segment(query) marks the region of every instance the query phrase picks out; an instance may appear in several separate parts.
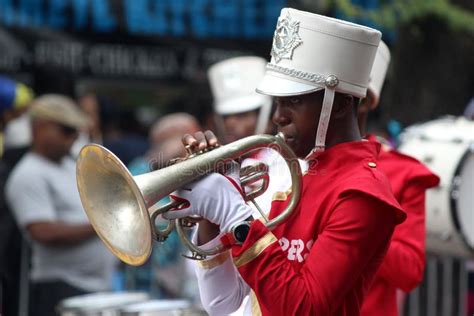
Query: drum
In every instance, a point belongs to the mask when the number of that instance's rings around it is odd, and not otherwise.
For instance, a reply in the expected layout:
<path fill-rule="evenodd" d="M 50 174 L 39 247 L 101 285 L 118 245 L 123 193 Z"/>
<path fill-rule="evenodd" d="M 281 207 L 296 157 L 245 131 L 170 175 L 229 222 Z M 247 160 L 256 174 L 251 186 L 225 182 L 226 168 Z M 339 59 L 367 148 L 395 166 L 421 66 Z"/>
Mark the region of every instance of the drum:
<path fill-rule="evenodd" d="M 197 316 L 208 315 L 204 310 L 193 307 L 189 301 L 183 300 L 154 300 L 145 302 L 129 305 L 121 309 L 120 316 Z"/>
<path fill-rule="evenodd" d="M 118 316 L 120 308 L 133 303 L 143 302 L 149 300 L 149 295 L 146 293 L 137 292 L 133 293 L 127 292 L 121 292 L 117 293 L 97 293 L 78 296 L 69 298 L 61 301 L 57 307 L 58 314 L 62 316 Z"/>
<path fill-rule="evenodd" d="M 421 161 L 440 177 L 441 181 L 439 186 L 427 191 L 426 200 L 426 231 L 427 235 L 426 246 L 428 252 L 440 255 L 446 255 L 458 257 L 474 257 L 474 122 L 461 118 L 447 117 L 408 128 L 402 136 L 401 141 L 400 151 L 416 158 Z"/>

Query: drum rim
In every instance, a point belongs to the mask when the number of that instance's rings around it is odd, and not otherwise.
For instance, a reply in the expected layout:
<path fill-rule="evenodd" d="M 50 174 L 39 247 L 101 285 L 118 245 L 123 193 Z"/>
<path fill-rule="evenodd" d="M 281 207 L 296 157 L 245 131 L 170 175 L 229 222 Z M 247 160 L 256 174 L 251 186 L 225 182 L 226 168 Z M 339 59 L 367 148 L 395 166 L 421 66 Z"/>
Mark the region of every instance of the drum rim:
<path fill-rule="evenodd" d="M 449 191 L 449 199 L 451 215 L 453 220 L 453 224 L 455 227 L 460 239 L 470 252 L 474 254 L 474 245 L 470 245 L 470 244 L 466 238 L 458 213 L 459 213 L 457 199 L 453 197 L 453 190 L 457 189 L 457 185 L 453 183 L 454 179 L 459 176 L 462 168 L 465 162 L 470 154 L 474 154 L 471 149 L 471 143 L 466 149 L 464 153 L 458 163 L 455 169 L 453 178 L 452 178 Z"/>

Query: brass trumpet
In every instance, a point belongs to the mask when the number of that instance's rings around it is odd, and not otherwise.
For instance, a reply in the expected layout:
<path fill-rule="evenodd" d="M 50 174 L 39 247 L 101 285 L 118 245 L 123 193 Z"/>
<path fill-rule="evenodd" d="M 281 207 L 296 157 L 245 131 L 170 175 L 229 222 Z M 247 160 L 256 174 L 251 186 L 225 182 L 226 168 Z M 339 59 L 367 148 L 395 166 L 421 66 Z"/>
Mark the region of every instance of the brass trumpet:
<path fill-rule="evenodd" d="M 226 163 L 254 150 L 268 147 L 277 149 L 289 167 L 292 181 L 291 198 L 285 210 L 276 217 L 264 223 L 270 230 L 289 217 L 298 204 L 301 192 L 301 170 L 296 156 L 285 142 L 282 133 L 276 136 L 268 135 L 257 135 L 248 137 L 194 156 L 168 167 L 145 174 L 133 177 L 121 161 L 111 152 L 102 146 L 94 144 L 83 147 L 77 161 L 77 183 L 82 203 L 89 220 L 96 232 L 111 252 L 124 262 L 131 265 L 141 265 L 149 258 L 152 248 L 152 239 L 163 241 L 175 226 L 182 241 L 191 251 L 191 258 L 200 259 L 225 251 L 222 245 L 206 250 L 194 245 L 182 229 L 189 226 L 187 219 L 177 219 L 163 231 L 156 230 L 154 223 L 157 216 L 176 206 L 173 202 L 155 210 L 149 209 L 160 200 L 186 184 L 194 181 L 206 174 L 220 170 Z M 262 178 L 258 173 L 247 172 L 248 182 L 253 182 Z M 248 194 L 246 200 L 251 200 L 263 190 L 258 190 Z"/>

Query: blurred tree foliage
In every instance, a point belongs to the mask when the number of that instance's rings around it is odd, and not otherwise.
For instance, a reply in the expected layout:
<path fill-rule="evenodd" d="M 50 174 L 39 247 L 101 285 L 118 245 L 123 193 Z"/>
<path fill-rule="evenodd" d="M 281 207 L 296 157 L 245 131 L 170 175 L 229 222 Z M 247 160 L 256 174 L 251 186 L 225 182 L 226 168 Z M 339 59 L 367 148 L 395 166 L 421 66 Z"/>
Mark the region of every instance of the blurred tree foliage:
<path fill-rule="evenodd" d="M 349 17 L 356 19 L 369 19 L 374 23 L 388 29 L 395 30 L 399 25 L 407 24 L 414 20 L 422 18 L 426 16 L 434 16 L 445 22 L 453 31 L 465 31 L 474 35 L 474 13 L 448 0 L 404 0 L 380 1 L 380 5 L 377 9 L 369 10 L 352 3 L 351 0 L 324 0 L 326 6 L 336 8 Z"/>

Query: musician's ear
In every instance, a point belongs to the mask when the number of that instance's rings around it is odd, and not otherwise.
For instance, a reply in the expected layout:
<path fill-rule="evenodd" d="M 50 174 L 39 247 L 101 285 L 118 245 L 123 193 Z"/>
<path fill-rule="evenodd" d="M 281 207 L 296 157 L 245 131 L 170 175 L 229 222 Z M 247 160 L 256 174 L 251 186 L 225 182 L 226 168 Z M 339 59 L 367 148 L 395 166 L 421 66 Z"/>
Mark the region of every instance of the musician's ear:
<path fill-rule="evenodd" d="M 368 89 L 366 97 L 362 99 L 358 107 L 358 112 L 361 113 L 367 113 L 373 110 L 377 107 L 378 103 L 377 97 L 375 95 L 372 91 L 373 90 Z"/>
<path fill-rule="evenodd" d="M 347 94 L 336 93 L 335 95 L 332 112 L 331 117 L 335 119 L 339 119 L 346 116 L 349 111 L 354 111 L 354 103 L 358 100 L 351 95 Z"/>

